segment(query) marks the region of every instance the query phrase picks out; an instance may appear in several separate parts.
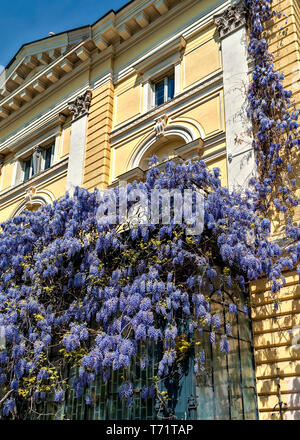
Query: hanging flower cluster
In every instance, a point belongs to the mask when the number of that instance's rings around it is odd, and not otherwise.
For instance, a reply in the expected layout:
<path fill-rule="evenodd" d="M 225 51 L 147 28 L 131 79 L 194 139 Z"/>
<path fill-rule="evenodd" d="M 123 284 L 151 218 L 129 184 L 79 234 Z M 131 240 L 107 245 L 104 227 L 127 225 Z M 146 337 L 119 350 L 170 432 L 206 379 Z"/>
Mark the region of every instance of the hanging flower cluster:
<path fill-rule="evenodd" d="M 141 369 L 146 368 L 148 360 L 139 350 L 143 343 L 159 343 L 162 349 L 157 369 L 159 378 L 167 377 L 177 358 L 176 341 L 180 334 L 179 320 L 187 322 L 190 334 L 205 328 L 210 329 L 209 342 L 215 345 L 215 330 L 221 326 L 219 313 L 212 313 L 209 300 L 209 292 L 238 288 L 245 292 L 249 281 L 264 275 L 270 279 L 275 294 L 285 282 L 282 272 L 285 267 L 293 268 L 300 259 L 300 244 L 296 245 L 284 256 L 279 245 L 268 240 L 271 222 L 257 209 L 275 181 L 282 149 L 277 145 L 276 134 L 282 130 L 296 130 L 296 115 L 282 117 L 276 132 L 272 131 L 274 126 L 266 109 L 276 108 L 276 113 L 286 115 L 289 99 L 281 84 L 282 78 L 275 72 L 262 35 L 264 21 L 270 17 L 270 4 L 266 1 L 250 0 L 248 4 L 251 24 L 250 52 L 256 62 L 253 81 L 249 94 L 249 112 L 257 130 L 254 146 L 258 154 L 258 164 L 267 175 L 263 181 L 252 182 L 256 191 L 246 190 L 244 194 L 232 193 L 221 186 L 218 169 L 209 172 L 204 162 L 167 163 L 163 172 L 153 165 L 148 173 L 146 182 L 128 184 L 125 191 L 142 190 L 148 194 L 154 189 L 167 190 L 201 189 L 205 194 L 204 229 L 201 235 L 187 236 L 187 223 L 178 224 L 171 219 L 169 225 L 143 224 L 130 229 L 120 228 L 109 222 L 98 223 L 97 214 L 101 201 L 97 189 L 93 193 L 77 188 L 72 198 L 67 195 L 60 200 L 35 212 L 26 212 L 4 223 L 0 237 L 0 327 L 5 329 L 6 346 L 0 349 L 0 406 L 4 417 L 25 417 L 40 401 L 50 398 L 59 403 L 63 401 L 66 390 L 71 386 L 77 397 L 82 396 L 99 374 L 105 382 L 111 377 L 111 371 L 125 370 L 124 382 L 118 393 L 131 406 L 136 385 L 133 378 L 125 375 L 131 365 L 139 357 Z M 157 379 L 149 386 L 145 386 L 140 390 L 142 399 L 153 399 L 158 393 Z M 231 329 L 228 322 L 220 344 L 220 351 L 228 352 Z M 201 350 L 193 365 L 196 374 L 205 362 L 205 352 Z M 296 136 L 292 134 L 285 146 L 291 155 L 296 143 Z M 285 206 L 297 204 L 290 191 L 286 188 Z M 235 315 L 238 308 L 234 302 L 229 305 L 229 313 Z M 121 189 L 117 188 L 112 191 L 118 202 Z M 86 395 L 86 405 L 92 405 L 92 396 Z M 69 385 L 70 371 L 77 372 Z M 274 87 L 274 94 L 264 92 L 270 87 Z M 263 163 L 269 164 L 264 171 Z M 268 144 L 273 152 L 268 153 Z"/>
<path fill-rule="evenodd" d="M 282 213 L 285 225 L 285 237 L 289 240 L 289 245 L 285 250 L 284 256 L 280 257 L 274 269 L 278 273 L 285 268 L 293 270 L 299 261 L 300 243 L 300 223 L 294 222 L 295 207 L 299 206 L 300 199 L 297 195 L 297 180 L 299 171 L 300 155 L 300 134 L 298 121 L 300 109 L 297 109 L 291 99 L 293 91 L 285 89 L 283 85 L 284 75 L 275 69 L 273 56 L 268 50 L 266 30 L 271 25 L 270 20 L 275 17 L 279 19 L 284 18 L 287 25 L 288 17 L 283 13 L 277 13 L 272 7 L 273 0 L 246 0 L 248 12 L 249 24 L 249 42 L 248 51 L 254 62 L 253 74 L 248 96 L 248 116 L 252 121 L 254 136 L 253 145 L 255 152 L 258 177 L 251 179 L 250 184 L 257 195 L 256 211 L 262 212 L 264 216 L 272 217 L 275 212 Z M 276 291 L 282 286 L 280 282 L 274 290 Z M 297 271 L 300 277 L 300 268 L 298 264 Z M 275 302 L 275 307 L 279 304 Z"/>
<path fill-rule="evenodd" d="M 256 162 L 258 170 L 258 177 L 250 182 L 259 195 L 258 208 L 262 209 L 265 213 L 271 208 L 284 213 L 287 224 L 287 234 L 299 241 L 300 234 L 299 227 L 294 227 L 292 221 L 295 207 L 299 205 L 299 199 L 296 195 L 297 165 L 299 168 L 300 134 L 298 120 L 300 109 L 296 109 L 291 99 L 292 91 L 285 89 L 283 85 L 284 75 L 275 69 L 273 56 L 268 50 L 265 24 L 270 22 L 272 17 L 287 18 L 285 15 L 272 10 L 272 0 L 247 0 L 249 15 L 250 40 L 248 50 L 254 62 L 252 81 L 248 95 L 248 116 L 252 121 L 255 138 L 253 144 L 256 154 Z"/>
<path fill-rule="evenodd" d="M 154 166 L 148 173 L 147 181 L 133 184 L 133 188 L 149 192 L 154 188 L 170 190 L 174 189 L 201 188 L 205 193 L 204 232 L 199 236 L 186 236 L 187 224 L 145 225 L 119 232 L 109 223 L 98 224 L 96 215 L 100 201 L 97 191 L 93 193 L 77 188 L 73 198 L 66 197 L 33 213 L 25 213 L 2 224 L 3 231 L 0 237 L 0 326 L 5 326 L 6 348 L 0 352 L 0 380 L 4 415 L 9 414 L 22 398 L 33 403 L 52 395 L 57 402 L 61 402 L 67 385 L 64 373 L 66 365 L 79 371 L 72 384 L 78 398 L 91 385 L 97 375 L 102 375 L 103 380 L 108 380 L 112 370 L 127 369 L 138 355 L 140 342 L 151 341 L 162 344 L 161 358 L 158 365 L 158 377 L 166 377 L 176 360 L 176 338 L 179 333 L 178 316 L 189 322 L 189 332 L 212 326 L 210 341 L 214 343 L 214 329 L 220 328 L 220 315 L 211 313 L 208 293 L 218 288 L 238 286 L 244 291 L 248 280 L 253 280 L 265 273 L 272 281 L 274 290 L 278 289 L 278 278 L 282 275 L 274 263 L 281 254 L 280 246 L 267 241 L 271 222 L 254 214 L 255 201 L 249 191 L 246 195 L 231 194 L 227 188 L 221 187 L 218 168 L 209 173 L 204 162 L 181 164 L 169 162 L 162 173 Z M 120 389 L 120 395 L 131 405 L 134 385 L 128 379 Z M 221 341 L 220 351 L 228 351 L 228 340 L 225 334 Z M 156 388 L 143 389 L 143 396 L 154 397 Z M 236 304 L 229 305 L 229 313 L 237 314 Z M 203 365 L 205 357 L 201 351 L 198 365 Z M 216 267 L 223 267 L 223 273 L 217 274 Z M 132 191 L 132 185 L 128 184 L 126 191 Z M 115 192 L 118 199 L 120 189 L 116 187 Z M 230 335 L 230 328 L 227 324 L 226 331 Z"/>

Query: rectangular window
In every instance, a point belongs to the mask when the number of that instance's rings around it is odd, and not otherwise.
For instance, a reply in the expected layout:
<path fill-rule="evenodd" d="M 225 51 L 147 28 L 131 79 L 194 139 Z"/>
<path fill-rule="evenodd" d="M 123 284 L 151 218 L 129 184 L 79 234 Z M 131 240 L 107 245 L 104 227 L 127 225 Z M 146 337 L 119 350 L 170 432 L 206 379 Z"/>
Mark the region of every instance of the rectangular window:
<path fill-rule="evenodd" d="M 159 80 L 153 83 L 154 85 L 155 102 L 155 106 L 159 106 L 170 100 L 174 97 L 175 81 L 174 76 L 174 72 L 172 72 Z"/>
<path fill-rule="evenodd" d="M 54 152 L 54 144 L 45 148 L 41 148 L 40 153 L 38 153 L 40 156 L 34 160 L 34 153 L 23 161 L 23 166 L 24 174 L 23 181 L 25 182 L 31 178 L 36 174 L 40 172 L 48 169 L 52 166 L 53 162 Z M 41 158 L 41 153 L 43 156 L 43 161 Z M 34 169 L 36 165 L 37 169 Z"/>

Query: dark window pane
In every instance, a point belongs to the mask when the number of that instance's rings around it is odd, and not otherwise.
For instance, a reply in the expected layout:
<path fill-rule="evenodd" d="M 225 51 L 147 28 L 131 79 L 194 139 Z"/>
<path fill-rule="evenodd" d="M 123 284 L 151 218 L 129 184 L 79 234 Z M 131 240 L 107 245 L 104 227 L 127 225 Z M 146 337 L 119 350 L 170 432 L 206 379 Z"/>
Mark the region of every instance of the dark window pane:
<path fill-rule="evenodd" d="M 32 163 L 32 159 L 30 158 L 24 162 L 24 181 L 27 181 L 31 176 Z M 34 174 L 32 171 L 32 175 Z"/>
<path fill-rule="evenodd" d="M 46 169 L 50 168 L 52 162 L 52 158 L 54 150 L 54 146 L 51 146 L 45 150 L 45 165 L 44 169 L 46 170 Z"/>
<path fill-rule="evenodd" d="M 155 105 L 158 106 L 164 103 L 164 80 L 160 81 L 161 82 L 156 83 L 155 88 Z"/>
<path fill-rule="evenodd" d="M 168 77 L 168 100 L 172 99 L 174 96 L 174 86 L 175 84 L 174 79 L 174 75 L 172 75 Z"/>

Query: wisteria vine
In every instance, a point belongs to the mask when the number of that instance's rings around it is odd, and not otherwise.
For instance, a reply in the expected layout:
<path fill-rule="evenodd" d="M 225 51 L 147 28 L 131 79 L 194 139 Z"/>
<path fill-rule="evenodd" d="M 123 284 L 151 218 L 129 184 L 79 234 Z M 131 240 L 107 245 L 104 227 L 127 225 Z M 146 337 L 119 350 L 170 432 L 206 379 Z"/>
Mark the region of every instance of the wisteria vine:
<path fill-rule="evenodd" d="M 254 60 L 253 80 L 249 92 L 249 113 L 254 125 L 254 147 L 257 154 L 258 179 L 251 182 L 254 190 L 246 190 L 243 194 L 233 193 L 221 186 L 218 168 L 210 172 L 203 161 L 184 163 L 168 162 L 162 172 L 154 165 L 148 173 L 146 182 L 128 184 L 124 192 L 137 188 L 149 193 L 153 189 L 201 189 L 205 195 L 204 232 L 199 236 L 186 236 L 187 224 L 143 225 L 119 231 L 116 226 L 97 222 L 96 214 L 100 203 L 98 191 L 92 192 L 77 188 L 73 197 L 67 196 L 35 212 L 25 212 L 3 224 L 0 239 L 0 325 L 5 329 L 6 345 L 0 349 L 0 403 L 3 418 L 26 418 L 36 412 L 39 402 L 49 399 L 61 404 L 69 387 L 74 388 L 77 398 L 86 393 L 86 405 L 92 404 L 89 388 L 99 374 L 104 382 L 110 379 L 112 371 L 124 370 L 124 381 L 118 393 L 131 406 L 134 392 L 140 392 L 142 399 L 165 398 L 159 387 L 159 380 L 167 376 L 178 358 L 178 339 L 182 334 L 179 324 L 181 318 L 187 322 L 189 336 L 205 328 L 210 330 L 210 343 L 215 344 L 214 329 L 220 328 L 220 316 L 210 310 L 209 291 L 238 288 L 246 293 L 249 281 L 265 276 L 270 280 L 274 294 L 285 284 L 283 270 L 295 268 L 300 260 L 299 227 L 292 223 L 293 209 L 299 203 L 293 191 L 292 165 L 298 145 L 298 111 L 291 110 L 290 95 L 282 86 L 283 77 L 276 72 L 263 35 L 265 24 L 272 15 L 270 0 L 248 0 L 250 37 L 249 52 Z M 127 374 L 133 362 L 139 361 L 141 369 L 147 368 L 148 359 L 142 354 L 141 346 L 146 343 L 159 343 L 162 348 L 156 376 L 151 383 L 139 390 L 135 388 L 134 378 Z M 279 183 L 278 198 L 272 199 L 276 208 L 287 214 L 287 234 L 295 241 L 283 252 L 279 244 L 270 240 L 270 221 L 267 217 L 273 186 Z M 227 322 L 226 332 L 221 339 L 220 351 L 229 351 L 230 326 Z M 200 349 L 199 358 L 195 358 L 195 373 L 204 361 L 206 353 Z M 229 305 L 229 314 L 236 315 L 237 307 L 234 301 Z M 70 371 L 76 372 L 71 385 L 69 381 Z M 115 192 L 118 201 L 121 189 L 116 187 Z M 285 171 L 286 157 L 289 162 Z"/>

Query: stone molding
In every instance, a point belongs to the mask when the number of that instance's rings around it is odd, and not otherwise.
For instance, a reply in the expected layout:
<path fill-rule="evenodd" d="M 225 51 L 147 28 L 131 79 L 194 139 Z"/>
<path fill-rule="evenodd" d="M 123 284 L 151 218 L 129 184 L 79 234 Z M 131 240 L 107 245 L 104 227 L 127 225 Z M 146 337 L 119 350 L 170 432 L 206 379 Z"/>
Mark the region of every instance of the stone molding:
<path fill-rule="evenodd" d="M 89 109 L 90 107 L 92 96 L 92 91 L 88 88 L 82 95 L 78 96 L 75 100 L 68 103 L 69 110 L 72 116 L 72 122 L 85 115 L 88 114 Z"/>
<path fill-rule="evenodd" d="M 246 7 L 243 1 L 236 4 L 231 5 L 222 13 L 214 16 L 214 21 L 218 31 L 221 39 L 226 37 L 233 32 L 234 32 L 241 27 L 246 25 Z"/>

